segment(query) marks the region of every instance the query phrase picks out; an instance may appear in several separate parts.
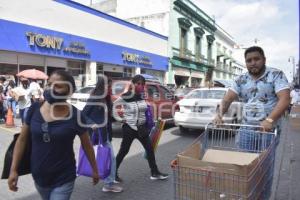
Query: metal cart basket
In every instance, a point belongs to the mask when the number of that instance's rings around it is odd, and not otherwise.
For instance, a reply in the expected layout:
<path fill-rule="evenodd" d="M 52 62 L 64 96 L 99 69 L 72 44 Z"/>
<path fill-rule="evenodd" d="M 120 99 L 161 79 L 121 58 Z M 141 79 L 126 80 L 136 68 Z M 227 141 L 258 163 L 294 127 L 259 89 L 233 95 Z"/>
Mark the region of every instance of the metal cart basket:
<path fill-rule="evenodd" d="M 176 200 L 215 200 L 219 199 L 238 200 L 247 200 L 268 199 L 270 192 L 272 183 L 275 153 L 275 142 L 276 130 L 273 132 L 265 132 L 258 126 L 228 124 L 218 125 L 208 124 L 203 134 L 185 151 L 177 155 L 177 157 L 171 164 L 173 170 L 174 184 L 174 196 Z M 218 160 L 230 159 L 230 154 L 238 154 L 239 156 L 254 157 L 249 164 L 219 163 Z M 202 160 L 209 151 L 218 152 L 228 156 L 221 157 L 215 162 Z M 236 155 L 231 156 L 236 158 Z"/>

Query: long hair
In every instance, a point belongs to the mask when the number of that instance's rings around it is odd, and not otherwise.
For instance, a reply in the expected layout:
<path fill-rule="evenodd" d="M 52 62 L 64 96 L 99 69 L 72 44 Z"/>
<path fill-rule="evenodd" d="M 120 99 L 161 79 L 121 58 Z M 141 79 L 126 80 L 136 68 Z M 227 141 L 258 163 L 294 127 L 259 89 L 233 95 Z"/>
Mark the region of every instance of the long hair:
<path fill-rule="evenodd" d="M 94 89 L 92 90 L 91 95 L 94 96 L 100 96 L 104 95 L 107 90 L 107 81 L 106 81 L 104 76 L 100 76 L 99 75 L 98 80 Z"/>

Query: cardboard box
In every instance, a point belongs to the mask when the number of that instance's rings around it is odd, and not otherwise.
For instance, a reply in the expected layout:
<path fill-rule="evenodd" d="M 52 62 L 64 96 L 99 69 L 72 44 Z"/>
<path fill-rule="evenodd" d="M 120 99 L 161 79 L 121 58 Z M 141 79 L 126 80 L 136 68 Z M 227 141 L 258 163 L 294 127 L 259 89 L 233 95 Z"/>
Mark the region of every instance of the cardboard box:
<path fill-rule="evenodd" d="M 263 185 L 265 184 L 265 175 L 267 170 L 263 162 L 270 162 L 266 159 L 267 151 L 259 154 L 233 151 L 211 150 L 204 151 L 200 142 L 196 142 L 185 150 L 185 151 L 177 155 L 178 166 L 175 172 L 175 195 L 180 199 L 190 200 L 219 199 L 258 199 L 263 189 Z"/>
<path fill-rule="evenodd" d="M 14 88 L 10 91 L 12 91 L 12 97 L 17 101 L 21 101 L 25 99 L 26 92 L 23 88 L 17 87 L 15 88 Z"/>

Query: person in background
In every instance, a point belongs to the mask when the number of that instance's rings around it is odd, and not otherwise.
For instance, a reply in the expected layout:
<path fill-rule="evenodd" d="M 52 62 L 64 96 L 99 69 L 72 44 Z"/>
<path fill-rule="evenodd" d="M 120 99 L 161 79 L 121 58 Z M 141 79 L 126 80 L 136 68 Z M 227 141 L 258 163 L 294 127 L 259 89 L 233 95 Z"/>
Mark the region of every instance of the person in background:
<path fill-rule="evenodd" d="M 122 192 L 123 188 L 119 186 L 114 183 L 116 172 L 116 161 L 112 145 L 111 146 L 112 136 L 112 126 L 111 122 L 112 114 L 111 90 L 110 83 L 111 85 L 111 80 L 106 81 L 106 77 L 100 76 L 97 83 L 95 89 L 91 93 L 90 97 L 88 100 L 86 105 L 82 111 L 86 118 L 87 123 L 91 127 L 89 130 L 90 136 L 92 136 L 93 132 L 98 133 L 100 132 L 103 143 L 105 143 L 110 147 L 111 151 L 111 170 L 110 174 L 104 181 L 105 184 L 102 189 L 103 192 Z"/>
<path fill-rule="evenodd" d="M 0 85 L 0 124 L 6 123 L 5 122 L 5 111 L 4 104 L 5 98 L 3 89 L 3 85 Z"/>
<path fill-rule="evenodd" d="M 2 76 L 0 78 L 0 85 L 4 86 L 3 87 L 3 90 L 5 90 L 5 84 L 6 78 Z"/>
<path fill-rule="evenodd" d="M 15 117 L 17 116 L 16 112 L 16 108 L 17 102 L 13 97 L 12 89 L 15 88 L 15 82 L 13 80 L 9 80 L 6 92 L 6 97 L 8 104 L 8 106 L 12 108 L 14 116 Z"/>
<path fill-rule="evenodd" d="M 289 113 L 290 113 L 292 106 L 298 104 L 296 103 L 300 103 L 300 92 L 299 88 L 294 87 L 292 91 L 290 93 L 291 103 L 290 101 Z"/>
<path fill-rule="evenodd" d="M 278 135 L 275 139 L 276 143 L 279 141 L 281 122 L 281 118 L 290 104 L 290 91 L 287 79 L 283 72 L 274 68 L 266 67 L 266 60 L 264 52 L 261 47 L 254 46 L 246 49 L 244 55 L 248 72 L 241 75 L 236 78 L 232 86 L 228 91 L 222 100 L 220 108 L 214 120 L 217 125 L 223 123 L 222 117 L 228 110 L 232 102 L 236 99 L 241 98 L 243 102 L 243 114 L 242 123 L 248 125 L 258 125 L 262 127 L 263 131 L 271 132 L 274 128 L 278 128 Z M 272 138 L 270 134 L 259 136 L 249 129 L 239 131 L 238 138 L 238 145 L 240 149 L 247 150 L 256 150 L 257 146 L 263 146 L 261 145 L 253 145 L 254 140 L 258 144 L 270 144 Z M 265 190 L 263 199 L 268 199 L 270 194 L 274 167 L 274 158 L 273 161 L 268 172 L 268 185 Z"/>
<path fill-rule="evenodd" d="M 27 115 L 28 110 L 31 105 L 31 98 L 29 88 L 29 80 L 27 78 L 21 77 L 20 78 L 20 82 L 21 82 L 19 86 L 18 86 L 19 91 L 23 94 L 22 98 L 19 98 L 18 101 L 20 117 L 22 122 L 23 125 L 25 121 L 25 119 Z"/>
<path fill-rule="evenodd" d="M 153 126 L 153 118 L 150 122 L 146 120 L 146 113 L 148 106 L 146 102 L 143 98 L 144 93 L 145 79 L 142 75 L 137 75 L 132 78 L 132 83 L 128 91 L 115 101 L 113 107 L 113 117 L 118 121 L 123 123 L 122 128 L 123 132 L 123 136 L 120 148 L 116 158 L 117 163 L 117 167 L 116 182 L 122 182 L 122 179 L 119 177 L 118 170 L 123 160 L 129 151 L 131 145 L 134 139 L 138 139 L 143 146 L 146 152 L 147 156 L 148 163 L 151 170 L 150 180 L 163 180 L 168 178 L 168 174 L 161 173 L 158 169 L 155 158 L 155 155 L 151 143 L 149 135 L 151 129 L 148 125 Z M 124 111 L 120 112 L 120 107 L 122 107 Z"/>
<path fill-rule="evenodd" d="M 30 93 L 32 102 L 39 102 L 42 94 L 41 91 L 40 85 L 35 81 L 37 80 L 31 79 L 30 78 L 29 93 Z"/>
<path fill-rule="evenodd" d="M 70 199 L 73 190 L 76 177 L 76 162 L 73 147 L 75 136 L 78 135 L 82 146 L 92 167 L 93 173 L 93 181 L 94 185 L 98 183 L 99 177 L 94 152 L 87 130 L 78 124 L 79 118 L 84 121 L 84 118 L 76 108 L 66 102 L 67 98 L 75 91 L 75 82 L 72 76 L 66 71 L 60 70 L 52 73 L 48 81 L 47 87 L 44 92 L 45 101 L 43 103 L 35 102 L 30 108 L 24 124 L 22 127 L 21 133 L 16 143 L 13 154 L 13 159 L 10 174 L 8 180 L 9 189 L 13 191 L 17 191 L 18 174 L 17 171 L 25 147 L 30 139 L 32 145 L 31 158 L 31 173 L 37 190 L 43 200 L 66 200 Z M 68 84 L 62 82 L 68 82 Z"/>

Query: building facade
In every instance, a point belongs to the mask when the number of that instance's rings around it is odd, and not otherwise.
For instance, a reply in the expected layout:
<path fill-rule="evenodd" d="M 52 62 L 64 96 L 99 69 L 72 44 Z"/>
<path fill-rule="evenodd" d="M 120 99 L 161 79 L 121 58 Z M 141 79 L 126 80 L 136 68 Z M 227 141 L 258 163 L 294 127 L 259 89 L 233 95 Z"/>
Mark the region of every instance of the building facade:
<path fill-rule="evenodd" d="M 243 65 L 234 58 L 233 54 L 235 49 L 233 48 L 237 45 L 236 44 L 232 36 L 229 34 L 219 26 L 217 24 L 216 39 L 216 66 L 215 64 L 213 79 L 216 80 L 220 79 L 223 80 L 230 80 L 232 79 L 243 72 Z"/>
<path fill-rule="evenodd" d="M 97 74 L 103 74 L 113 77 L 118 77 L 131 76 L 141 73 L 153 74 L 162 81 L 168 68 L 167 45 L 168 38 L 164 36 L 106 14 L 99 11 L 72 1 L 56 0 L 43 0 L 43 4 L 36 0 L 20 1 L 15 0 L 11 1 L 4 1 L 1 5 L 0 30 L 0 74 L 10 74 L 14 75 L 25 69 L 34 68 L 45 72 L 48 74 L 57 69 L 64 69 L 70 71 L 76 81 L 76 86 L 81 87 L 87 85 L 95 84 L 97 80 Z"/>
<path fill-rule="evenodd" d="M 113 0 L 108 0 L 92 5 L 96 8 L 108 13 L 126 20 L 139 26 L 144 27 L 168 37 L 169 41 L 168 45 L 169 67 L 168 73 L 165 80 L 165 83 L 179 86 L 186 85 L 194 87 L 203 86 L 213 79 L 230 79 L 240 72 L 240 65 L 235 64 L 235 60 L 232 54 L 235 42 L 232 37 L 218 26 L 215 21 L 198 7 L 191 0 L 129 0 Z M 220 55 L 224 50 L 227 56 Z"/>

